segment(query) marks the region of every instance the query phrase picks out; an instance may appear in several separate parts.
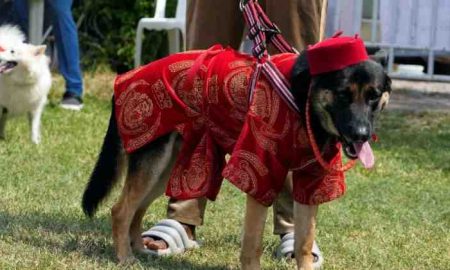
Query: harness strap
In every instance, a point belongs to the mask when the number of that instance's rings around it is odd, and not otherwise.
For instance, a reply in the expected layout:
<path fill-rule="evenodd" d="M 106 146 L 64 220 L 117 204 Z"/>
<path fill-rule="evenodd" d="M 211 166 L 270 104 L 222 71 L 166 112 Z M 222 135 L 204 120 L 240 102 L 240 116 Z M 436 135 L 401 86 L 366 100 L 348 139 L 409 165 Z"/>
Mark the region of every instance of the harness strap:
<path fill-rule="evenodd" d="M 284 52 L 299 53 L 296 49 L 289 45 L 289 44 L 284 38 L 281 34 L 281 32 L 277 26 L 272 22 L 262 8 L 258 3 L 257 0 L 241 0 L 240 5 L 241 10 L 244 14 L 244 17 L 249 27 L 249 31 L 248 38 L 253 41 L 255 46 L 265 46 L 264 50 L 267 49 L 265 42 L 263 45 L 261 41 L 269 41 L 266 43 L 272 43 L 280 52 Z M 267 55 L 267 53 L 264 53 L 260 50 L 254 51 L 254 56 L 259 59 L 260 59 Z"/>
<path fill-rule="evenodd" d="M 298 54 L 298 51 L 289 44 L 283 37 L 278 27 L 270 20 L 256 0 L 240 0 L 240 8 L 249 27 L 249 31 L 248 38 L 253 41 L 252 55 L 257 59 L 256 67 L 249 84 L 249 104 L 251 104 L 255 87 L 262 72 L 270 82 L 274 89 L 290 108 L 300 114 L 300 111 L 290 90 L 290 83 L 270 60 L 270 57 L 267 51 L 267 47 L 268 43 L 272 43 L 280 52 L 288 52 Z M 313 150 L 315 156 L 320 165 L 328 171 L 333 172 L 343 172 L 353 167 L 356 162 L 353 160 L 344 165 L 337 165 L 333 166 L 325 161 L 322 157 L 312 132 L 310 121 L 309 102 L 311 91 L 309 88 L 305 116 L 306 114 L 307 131 Z"/>
<path fill-rule="evenodd" d="M 244 18 L 249 26 L 249 39 L 253 41 L 252 55 L 259 59 L 249 85 L 249 102 L 251 102 L 256 84 L 262 72 L 269 81 L 280 96 L 288 105 L 292 109 L 300 114 L 300 111 L 295 102 L 290 90 L 290 84 L 276 66 L 270 61 L 267 49 L 268 43 L 272 43 L 280 52 L 298 53 L 283 37 L 278 27 L 272 22 L 270 20 L 256 0 L 241 0 L 240 7 L 244 14 Z"/>

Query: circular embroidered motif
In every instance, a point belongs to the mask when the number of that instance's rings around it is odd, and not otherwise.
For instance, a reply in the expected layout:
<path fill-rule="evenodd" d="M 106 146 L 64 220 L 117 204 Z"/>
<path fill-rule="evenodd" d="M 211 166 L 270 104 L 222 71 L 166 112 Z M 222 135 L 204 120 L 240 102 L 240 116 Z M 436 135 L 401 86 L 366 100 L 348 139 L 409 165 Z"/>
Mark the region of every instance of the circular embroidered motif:
<path fill-rule="evenodd" d="M 138 84 L 131 84 L 126 92 L 126 95 L 124 99 L 118 122 L 123 133 L 134 135 L 147 131 L 149 127 L 145 124 L 145 120 L 150 117 L 153 113 L 154 107 L 153 103 L 151 99 L 147 94 L 136 91 L 138 86 L 143 85 L 142 83 Z"/>
<path fill-rule="evenodd" d="M 248 85 L 250 73 L 253 69 L 247 67 L 239 68 L 229 73 L 224 80 L 225 89 L 224 93 L 228 101 L 237 111 L 242 112 L 246 112 L 248 108 Z"/>

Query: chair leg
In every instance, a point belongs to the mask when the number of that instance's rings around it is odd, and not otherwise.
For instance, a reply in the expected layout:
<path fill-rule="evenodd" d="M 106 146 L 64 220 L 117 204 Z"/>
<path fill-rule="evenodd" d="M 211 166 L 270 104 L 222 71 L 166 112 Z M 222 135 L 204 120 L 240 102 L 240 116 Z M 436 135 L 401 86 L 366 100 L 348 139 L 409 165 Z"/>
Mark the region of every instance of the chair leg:
<path fill-rule="evenodd" d="M 182 42 L 181 47 L 181 51 L 185 51 L 187 50 L 186 37 L 186 33 L 185 29 L 182 29 L 181 32 L 181 40 Z"/>
<path fill-rule="evenodd" d="M 136 67 L 140 66 L 141 62 L 142 45 L 143 41 L 143 28 L 139 22 L 136 32 L 136 39 L 134 61 L 134 66 Z"/>
<path fill-rule="evenodd" d="M 173 29 L 168 31 L 169 50 L 169 53 L 172 54 L 178 52 L 180 52 L 180 34 L 178 29 Z"/>

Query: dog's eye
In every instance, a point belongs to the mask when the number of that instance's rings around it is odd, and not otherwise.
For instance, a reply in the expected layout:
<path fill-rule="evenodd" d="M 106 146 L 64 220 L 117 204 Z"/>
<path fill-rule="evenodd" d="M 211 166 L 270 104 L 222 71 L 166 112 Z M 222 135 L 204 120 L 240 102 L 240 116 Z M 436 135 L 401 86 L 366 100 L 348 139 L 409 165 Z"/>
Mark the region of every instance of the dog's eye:
<path fill-rule="evenodd" d="M 337 96 L 340 101 L 342 101 L 350 103 L 352 102 L 352 93 L 349 91 L 341 91 L 337 93 Z"/>
<path fill-rule="evenodd" d="M 11 50 L 10 53 L 13 54 L 16 52 L 13 50 Z"/>
<path fill-rule="evenodd" d="M 369 88 L 366 93 L 366 97 L 367 101 L 369 101 L 373 102 L 378 101 L 381 97 L 381 92 L 375 88 Z"/>

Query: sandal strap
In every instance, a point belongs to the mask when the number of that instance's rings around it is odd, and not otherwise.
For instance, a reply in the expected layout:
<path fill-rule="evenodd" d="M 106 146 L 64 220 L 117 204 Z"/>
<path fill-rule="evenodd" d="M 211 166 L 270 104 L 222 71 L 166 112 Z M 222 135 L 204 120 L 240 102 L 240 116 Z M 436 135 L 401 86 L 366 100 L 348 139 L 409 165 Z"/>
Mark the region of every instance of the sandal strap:
<path fill-rule="evenodd" d="M 171 227 L 159 225 L 157 225 L 153 227 L 148 231 L 142 234 L 143 237 L 148 236 L 153 232 L 155 231 L 164 233 L 170 236 L 175 243 L 177 248 L 179 248 L 184 249 L 185 247 L 182 239 L 177 230 Z"/>
<path fill-rule="evenodd" d="M 165 219 L 160 221 L 157 225 L 162 225 L 173 228 L 177 231 L 183 242 L 184 248 L 186 249 L 190 249 L 199 247 L 199 245 L 197 241 L 189 239 L 185 229 L 181 223 L 176 220 L 172 219 Z"/>
<path fill-rule="evenodd" d="M 179 248 L 174 240 L 172 236 L 164 232 L 160 231 L 153 230 L 153 231 L 149 230 L 142 236 L 151 237 L 157 237 L 163 240 L 164 241 L 168 244 L 168 248 L 157 252 L 155 252 L 155 254 L 162 255 L 174 254 L 178 253 L 183 252 L 183 248 Z M 170 249 L 170 252 L 166 251 Z"/>

